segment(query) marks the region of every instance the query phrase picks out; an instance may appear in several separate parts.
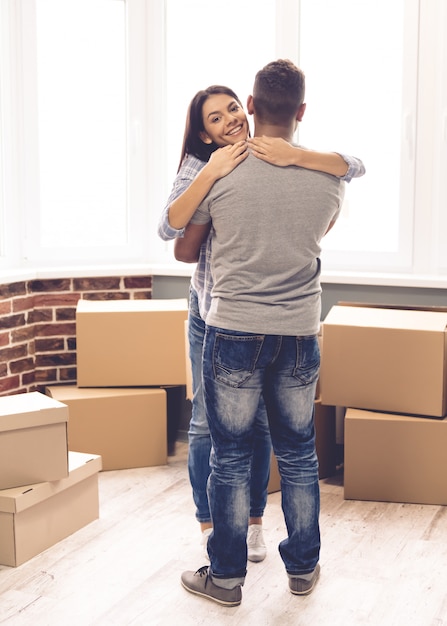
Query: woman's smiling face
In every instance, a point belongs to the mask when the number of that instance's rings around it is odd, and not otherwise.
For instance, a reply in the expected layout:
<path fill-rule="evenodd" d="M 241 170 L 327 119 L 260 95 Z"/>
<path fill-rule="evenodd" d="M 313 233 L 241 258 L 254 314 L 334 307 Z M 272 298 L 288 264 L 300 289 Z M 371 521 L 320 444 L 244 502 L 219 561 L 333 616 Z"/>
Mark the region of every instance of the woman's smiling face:
<path fill-rule="evenodd" d="M 201 139 L 206 143 L 214 142 L 220 147 L 235 143 L 248 138 L 248 123 L 246 115 L 242 107 L 237 100 L 225 94 L 217 94 L 209 96 L 203 105 L 202 111 L 203 123 L 205 131 L 200 134 Z"/>

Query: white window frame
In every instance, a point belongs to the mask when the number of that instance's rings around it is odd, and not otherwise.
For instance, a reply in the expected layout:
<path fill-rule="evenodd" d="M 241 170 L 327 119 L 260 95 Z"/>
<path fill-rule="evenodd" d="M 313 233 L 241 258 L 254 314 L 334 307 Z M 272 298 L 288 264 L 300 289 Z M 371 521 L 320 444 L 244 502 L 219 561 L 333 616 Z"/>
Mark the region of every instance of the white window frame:
<path fill-rule="evenodd" d="M 22 201 L 19 171 L 19 156 L 21 138 L 18 120 L 20 113 L 20 101 L 17 95 L 18 86 L 17 69 L 20 65 L 18 53 L 19 42 L 18 37 L 18 8 L 14 3 L 0 2 L 0 149 L 0 270 L 11 267 L 18 268 L 21 263 L 21 244 L 20 240 L 22 208 Z"/>
<path fill-rule="evenodd" d="M 446 181 L 447 163 L 447 35 L 446 31 L 447 19 L 447 3 L 441 0 L 437 0 L 428 15 L 423 17 L 427 20 L 427 28 L 431 31 L 432 35 L 426 55 L 427 63 L 433 63 L 434 71 L 431 77 L 432 83 L 426 87 L 432 89 L 434 94 L 433 102 L 434 106 L 434 111 L 427 110 L 425 114 L 431 116 L 427 119 L 435 120 L 432 134 L 435 143 L 433 151 L 432 183 L 429 188 L 433 190 L 433 199 L 432 203 L 435 209 L 431 218 L 430 240 L 436 244 L 431 247 L 433 255 L 427 272 L 438 272 L 447 276 L 447 185 Z M 420 222 L 424 223 L 428 220 L 422 216 Z M 431 132 L 429 127 L 426 132 Z"/>
<path fill-rule="evenodd" d="M 350 199 L 350 194 L 356 192 L 367 182 L 369 187 L 374 183 L 374 197 L 383 196 L 379 214 L 374 220 L 374 206 L 370 207 L 365 218 L 365 225 L 373 220 L 379 231 L 386 228 L 386 224 L 382 225 L 384 212 L 383 208 L 390 204 L 390 210 L 399 216 L 396 237 L 396 249 L 387 251 L 368 249 L 360 249 L 355 239 L 356 228 L 351 229 L 343 213 L 329 237 L 323 240 L 323 271 L 329 270 L 333 273 L 346 271 L 365 272 L 379 271 L 410 272 L 412 264 L 412 228 L 414 212 L 415 150 L 417 98 L 418 7 L 418 0 L 406 0 L 402 3 L 405 14 L 405 28 L 403 32 L 403 70 L 400 78 L 402 99 L 400 130 L 400 172 L 396 167 L 396 162 L 386 162 L 387 148 L 387 139 L 385 131 L 381 140 L 383 147 L 383 172 L 397 180 L 399 187 L 398 205 L 393 204 L 397 201 L 387 197 L 385 184 L 377 175 L 379 163 L 370 164 L 358 148 L 353 153 L 365 160 L 366 174 L 365 179 L 353 180 L 346 188 L 346 204 Z M 352 66 L 349 55 L 345 60 L 345 67 L 340 63 L 340 92 L 344 107 L 337 107 L 337 114 L 328 120 L 313 120 L 314 128 L 316 123 L 330 133 L 332 124 L 344 128 L 354 124 L 360 131 L 364 126 L 366 138 L 372 125 L 380 134 L 380 120 L 386 118 L 389 104 L 381 86 L 381 74 L 379 66 L 376 75 L 370 76 L 371 63 L 366 63 L 363 75 L 359 76 L 358 63 Z M 365 112 L 354 94 L 352 101 L 345 86 L 352 85 L 355 90 L 365 88 L 365 78 L 371 89 L 367 92 L 368 106 Z M 309 126 L 309 117 L 306 113 L 302 128 L 303 143 L 308 146 L 312 137 L 312 130 Z M 363 59 L 363 50 L 352 47 L 350 54 L 357 59 Z M 342 4 L 337 9 L 342 17 L 349 14 Z M 325 148 L 334 150 L 341 148 L 333 142 Z M 346 249 L 339 248 L 344 236 L 347 241 Z M 314 30 L 303 22 L 302 27 L 308 33 Z M 372 182 L 370 174 L 373 169 L 378 179 Z M 339 247 L 331 246 L 332 239 Z M 329 50 L 323 50 L 322 54 L 328 54 Z M 382 2 L 377 10 L 382 11 Z M 354 247 L 349 247 L 351 240 Z M 340 233 L 340 241 L 336 241 Z"/>
<path fill-rule="evenodd" d="M 40 224 L 38 203 L 39 193 L 38 164 L 37 111 L 36 64 L 35 0 L 22 0 L 23 65 L 25 77 L 22 94 L 24 105 L 23 121 L 24 133 L 27 139 L 27 149 L 22 155 L 25 184 L 24 210 L 26 217 L 26 232 L 23 252 L 27 263 L 33 265 L 44 263 L 50 265 L 64 263 L 92 264 L 97 263 L 106 264 L 124 262 L 128 263 L 143 262 L 146 258 L 146 251 L 149 246 L 143 235 L 150 232 L 147 190 L 150 185 L 148 178 L 148 121 L 149 115 L 147 80 L 149 63 L 147 42 L 148 38 L 147 29 L 153 27 L 146 15 L 151 5 L 144 0 L 126 0 L 127 82 L 128 87 L 126 124 L 128 129 L 127 143 L 128 223 L 128 243 L 120 246 L 59 247 L 41 248 L 39 241 Z"/>
<path fill-rule="evenodd" d="M 0 112 L 2 151 L 2 186 L 0 214 L 4 255 L 0 257 L 0 269 L 26 267 L 30 268 L 53 267 L 55 271 L 62 266 L 96 267 L 110 265 L 130 266 L 154 273 L 189 274 L 192 267 L 174 262 L 171 247 L 157 238 L 157 224 L 170 189 L 170 182 L 166 178 L 166 105 L 164 32 L 165 26 L 165 0 L 127 0 L 129 105 L 128 122 L 130 234 L 128 246 L 95 249 L 43 250 L 38 245 L 39 222 L 36 201 L 38 195 L 36 117 L 36 77 L 33 59 L 34 0 L 2 0 L 0 4 L 1 46 Z M 447 253 L 443 234 L 447 229 L 447 191 L 444 172 L 447 166 L 447 10 L 445 0 L 405 0 L 411 26 L 406 29 L 406 63 L 419 69 L 404 75 L 405 106 L 402 112 L 402 132 L 403 140 L 401 209 L 407 216 L 401 223 L 399 256 L 380 255 L 375 260 L 369 255 L 339 253 L 325 249 L 323 278 L 328 282 L 351 282 L 439 287 L 447 285 Z M 277 0 L 276 43 L 277 56 L 290 58 L 299 64 L 299 43 L 297 35 L 300 17 L 300 1 Z M 355 80 L 346 68 L 347 80 Z"/>

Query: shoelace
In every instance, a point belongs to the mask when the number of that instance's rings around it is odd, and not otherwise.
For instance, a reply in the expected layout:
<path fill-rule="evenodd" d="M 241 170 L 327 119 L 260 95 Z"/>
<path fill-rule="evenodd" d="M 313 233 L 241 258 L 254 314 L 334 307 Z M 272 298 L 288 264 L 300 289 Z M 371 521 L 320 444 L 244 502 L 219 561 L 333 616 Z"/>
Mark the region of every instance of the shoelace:
<path fill-rule="evenodd" d="M 208 574 L 209 566 L 206 565 L 201 567 L 195 572 L 195 575 L 199 575 L 200 577 L 207 576 L 208 576 Z"/>

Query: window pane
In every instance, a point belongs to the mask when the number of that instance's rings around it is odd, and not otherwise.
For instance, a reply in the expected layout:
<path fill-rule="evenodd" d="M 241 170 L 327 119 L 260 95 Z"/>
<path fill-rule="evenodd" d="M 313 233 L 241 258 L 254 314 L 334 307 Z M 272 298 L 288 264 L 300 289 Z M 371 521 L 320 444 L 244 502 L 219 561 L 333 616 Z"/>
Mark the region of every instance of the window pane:
<path fill-rule="evenodd" d="M 0 2 L 0 268 L 8 261 L 7 256 L 8 252 L 7 241 L 9 242 L 9 249 L 11 254 L 11 246 L 14 235 L 11 231 L 7 232 L 8 215 L 12 212 L 18 214 L 18 207 L 13 206 L 11 195 L 6 188 L 6 182 L 9 178 L 11 190 L 11 181 L 13 169 L 12 165 L 11 136 L 13 122 L 11 111 L 15 103 L 11 96 L 10 75 L 11 70 L 9 49 L 10 45 L 10 37 L 14 35 L 10 33 L 9 6 L 3 2 Z M 9 171 L 5 170 L 9 163 Z M 9 143 L 7 138 L 9 132 Z"/>
<path fill-rule="evenodd" d="M 118 245 L 127 243 L 126 141 L 125 6 L 124 0 L 37 0 L 38 130 L 40 181 L 41 242 L 44 247 Z"/>
<path fill-rule="evenodd" d="M 307 109 L 300 130 L 300 142 L 308 147 L 342 151 L 361 157 L 367 169 L 366 177 L 347 185 L 343 211 L 338 224 L 324 241 L 324 249 L 348 251 L 398 252 L 401 219 L 407 219 L 400 214 L 401 198 L 401 168 L 403 92 L 403 40 L 404 0 L 340 0 L 336 2 L 325 0 L 301 0 L 300 64 L 306 74 L 307 89 L 306 94 Z M 412 214 L 411 207 L 407 207 L 408 215 Z"/>
<path fill-rule="evenodd" d="M 223 5 L 214 5 L 207 0 L 166 0 L 167 102 L 167 127 L 166 132 L 168 152 L 169 187 L 175 175 L 180 154 L 188 104 L 197 91 L 214 84 L 226 85 L 235 91 L 244 106 L 252 90 L 255 74 L 261 67 L 275 58 L 275 0 L 245 0 L 234 5 L 231 12 Z"/>
<path fill-rule="evenodd" d="M 440 78 L 437 84 L 438 91 L 435 92 L 436 112 L 436 120 L 435 133 L 436 143 L 434 177 L 434 191 L 435 207 L 433 229 L 437 243 L 437 269 L 446 276 L 447 272 L 447 244 L 446 240 L 447 230 L 447 132 L 447 42 L 446 38 L 447 32 L 447 8 L 446 3 L 441 3 L 440 23 L 442 27 L 439 38 L 442 43 L 440 54 Z"/>
<path fill-rule="evenodd" d="M 2 85 L 0 79 L 0 258 L 5 255 L 5 247 L 4 236 L 5 231 L 4 212 L 4 180 L 3 157 L 3 148 L 4 144 L 3 139 L 3 125 L 2 102 Z"/>

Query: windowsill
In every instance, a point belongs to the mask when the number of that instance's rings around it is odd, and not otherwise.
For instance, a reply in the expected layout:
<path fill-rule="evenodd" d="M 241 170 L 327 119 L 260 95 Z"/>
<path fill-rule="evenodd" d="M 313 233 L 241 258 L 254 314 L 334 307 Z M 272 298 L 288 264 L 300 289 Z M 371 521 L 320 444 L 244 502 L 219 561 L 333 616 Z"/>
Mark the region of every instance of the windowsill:
<path fill-rule="evenodd" d="M 181 276 L 190 277 L 196 264 L 180 264 L 175 264 L 132 264 L 96 265 L 77 265 L 61 267 L 47 267 L 8 269 L 0 270 L 0 284 L 8 284 L 16 282 L 31 280 L 40 280 L 85 277 L 132 276 Z"/>
<path fill-rule="evenodd" d="M 348 272 L 337 271 L 331 272 L 322 272 L 321 279 L 321 283 L 340 284 L 348 284 L 370 286 L 377 286 L 409 288 L 447 289 L 447 275 L 402 274 L 398 273 Z"/>
<path fill-rule="evenodd" d="M 0 270 L 0 284 L 7 284 L 22 281 L 40 279 L 55 279 L 81 277 L 101 277 L 131 275 L 135 276 L 144 275 L 172 277 L 190 277 L 196 264 L 170 263 L 154 264 L 88 265 L 57 267 L 25 268 L 14 270 Z M 322 284 L 340 284 L 411 288 L 447 289 L 447 275 L 442 276 L 430 275 L 390 274 L 386 273 L 326 271 L 322 273 L 321 280 Z"/>

